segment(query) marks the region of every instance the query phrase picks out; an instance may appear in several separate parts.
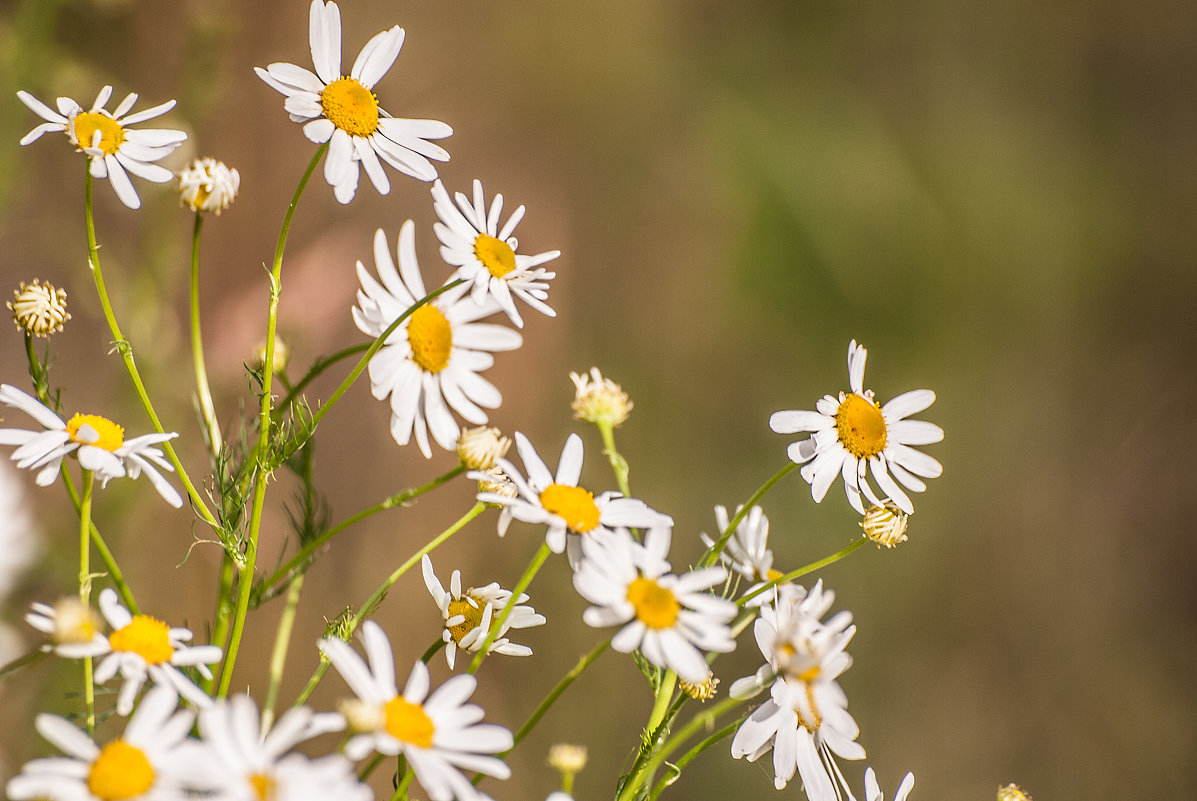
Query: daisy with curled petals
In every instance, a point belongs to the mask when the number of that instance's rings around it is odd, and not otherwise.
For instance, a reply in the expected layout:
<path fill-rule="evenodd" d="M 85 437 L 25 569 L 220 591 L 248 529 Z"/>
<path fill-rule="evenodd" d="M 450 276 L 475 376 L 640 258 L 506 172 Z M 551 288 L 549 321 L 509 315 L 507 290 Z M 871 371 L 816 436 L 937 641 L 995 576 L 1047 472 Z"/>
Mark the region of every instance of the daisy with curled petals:
<path fill-rule="evenodd" d="M 430 160 L 448 161 L 448 152 L 426 140 L 448 138 L 453 130 L 440 121 L 394 118 L 380 108 L 373 89 L 392 66 L 404 42 L 405 30 L 397 25 L 373 37 L 361 50 L 348 76 L 341 74 L 341 19 L 337 3 L 313 0 L 310 7 L 310 41 L 315 73 L 291 63 L 276 63 L 254 70 L 263 81 L 286 97 L 284 107 L 294 122 L 302 123 L 305 136 L 315 144 L 330 143 L 324 166 L 324 175 L 339 202 L 347 205 L 355 196 L 362 166 L 379 194 L 388 194 L 390 185 L 380 159 L 399 171 L 423 181 L 432 181 L 438 174 Z"/>
<path fill-rule="evenodd" d="M 731 652 L 736 645 L 728 624 L 738 609 L 734 603 L 704 591 L 726 578 L 724 567 L 710 567 L 678 575 L 668 573 L 670 565 L 666 558 L 672 535 L 667 527 L 650 528 L 642 546 L 624 529 L 582 539 L 583 560 L 573 577 L 574 586 L 582 597 L 594 604 L 582 616 L 589 626 L 598 627 L 626 624 L 612 637 L 611 646 L 626 654 L 638 649 L 651 663 L 675 671 L 681 679 L 694 683 L 706 682 L 710 674 L 704 652 Z"/>
<path fill-rule="evenodd" d="M 938 477 L 942 472 L 940 462 L 910 446 L 936 443 L 943 439 L 943 430 L 933 423 L 905 419 L 928 408 L 935 401 L 935 392 L 925 389 L 903 393 L 882 406 L 874 398 L 873 391 L 862 388 L 867 351 L 853 340 L 847 350 L 851 393 L 840 392 L 838 398 L 828 395 L 817 402 L 815 411 L 779 411 L 770 416 L 770 428 L 780 434 L 811 432 L 811 437 L 791 443 L 786 453 L 794 463 L 803 465 L 801 475 L 812 487 L 812 497 L 819 503 L 837 476 L 842 476 L 849 501 L 860 514 L 865 514 L 862 493 L 873 505 L 883 507 L 887 497 L 908 515 L 914 511 L 911 500 L 902 487 L 920 493 L 927 487 L 921 479 Z M 881 492 L 881 496 L 874 492 L 866 476 L 869 471 Z"/>
<path fill-rule="evenodd" d="M 136 479 L 143 470 L 159 494 L 171 505 L 177 508 L 182 507 L 182 498 L 158 470 L 173 471 L 173 467 L 163 458 L 162 451 L 153 446 L 177 437 L 176 433 L 150 434 L 125 440 L 122 427 L 99 415 L 76 414 L 65 422 L 49 408 L 28 394 L 10 385 L 2 384 L 0 388 L 0 402 L 24 411 L 45 427 L 45 431 L 37 432 L 14 429 L 0 429 L 0 444 L 18 446 L 11 456 L 19 468 L 38 470 L 34 481 L 41 486 L 48 486 L 56 480 L 62 460 L 66 455 L 74 453 L 84 469 L 93 471 L 103 487 L 109 479 L 126 476 Z"/>
<path fill-rule="evenodd" d="M 74 100 L 64 97 L 57 98 L 57 112 L 25 91 L 17 92 L 19 99 L 44 121 L 20 140 L 20 145 L 28 145 L 48 132 L 64 132 L 72 144 L 88 156 L 90 176 L 100 179 L 108 178 L 119 199 L 130 209 L 138 209 L 141 201 L 127 174 L 157 183 L 169 182 L 175 177 L 171 171 L 155 163 L 172 152 L 188 137 L 184 132 L 170 129 L 134 129 L 129 126 L 160 116 L 175 106 L 175 100 L 138 112 L 129 114 L 139 95 L 130 92 L 111 113 L 104 108 L 112 94 L 112 86 L 104 86 L 90 109 L 86 111 Z"/>
<path fill-rule="evenodd" d="M 511 774 L 506 764 L 491 755 L 509 749 L 514 743 L 511 733 L 501 726 L 477 723 L 485 713 L 477 706 L 466 702 L 477 686 L 474 676 L 467 674 L 455 675 L 430 694 L 429 668 L 421 661 L 415 663 L 401 695 L 397 687 L 392 650 L 384 631 L 372 621 L 366 621 L 361 628 L 368 664 L 343 640 L 325 638 L 318 646 L 358 697 L 341 706 L 353 735 L 343 749 L 351 759 L 362 759 L 372 751 L 387 755 L 402 754 L 431 801 L 478 801 L 483 797 L 461 771 L 478 772 L 505 779 Z"/>
<path fill-rule="evenodd" d="M 472 285 L 472 297 L 480 305 L 489 294 L 518 328 L 523 322 L 512 296 L 520 299 L 547 316 L 554 317 L 556 312 L 546 304 L 548 283 L 556 275 L 539 266 L 560 256 L 560 251 L 547 251 L 534 256 L 516 253 L 518 241 L 512 234 L 526 211 L 521 204 L 499 229 L 503 201 L 502 195 L 495 195 L 488 212 L 481 182 L 474 179 L 472 203 L 463 193 L 456 193 L 454 204 L 442 182 L 437 179 L 432 188 L 434 208 L 440 220 L 433 228 L 441 244 L 441 256 L 446 263 L 458 268 L 450 278 L 462 278 Z"/>
<path fill-rule="evenodd" d="M 547 524 L 546 543 L 555 554 L 567 550 L 570 563 L 575 569 L 581 558 L 580 540 L 591 533 L 611 531 L 612 527 L 645 528 L 652 526 L 673 526 L 672 518 L 653 510 L 640 500 L 626 497 L 615 491 L 604 492 L 596 498 L 592 493 L 578 485 L 584 458 L 584 447 L 581 437 L 575 433 L 569 436 L 562 451 L 555 477 L 525 435 L 517 431 L 514 435 L 517 449 L 528 475 L 524 480 L 516 467 L 504 458 L 499 460 L 500 468 L 518 490 L 518 497 L 480 491 L 477 500 L 505 507 L 511 514 L 500 518 L 499 535 L 504 535 L 511 518 L 534 524 Z"/>
<path fill-rule="evenodd" d="M 522 344 L 521 334 L 504 326 L 475 322 L 498 310 L 491 304 L 479 306 L 462 298 L 468 287 L 458 285 L 416 309 L 391 334 L 369 363 L 372 392 L 379 401 L 390 396 L 392 437 L 401 445 L 408 444 L 413 433 L 423 455 L 431 457 L 428 434 L 445 450 L 454 451 L 461 431 L 449 408 L 477 426 L 489 420 L 483 408 L 498 408 L 502 397 L 494 386 L 477 374 L 493 365 L 493 352 L 514 350 Z M 416 257 L 413 222 L 403 223 L 398 242 L 399 267 L 397 272 L 382 229 L 377 230 L 374 241 L 374 256 L 381 284 L 358 261 L 357 272 L 363 288 L 357 294 L 358 306 L 351 311 L 358 329 L 375 339 L 427 294 Z"/>
<path fill-rule="evenodd" d="M 493 582 L 481 588 L 470 588 L 462 593 L 460 571 L 454 570 L 451 576 L 450 588 L 447 593 L 436 577 L 429 556 L 422 557 L 422 570 L 426 586 L 441 612 L 443 623 L 442 639 L 446 644 L 446 655 L 449 668 L 454 668 L 456 650 L 460 648 L 471 654 L 480 650 L 490 631 L 493 619 L 502 614 L 513 594 Z M 531 607 L 523 604 L 529 597 L 522 593 L 487 652 L 512 656 L 525 656 L 533 654 L 531 648 L 510 642 L 504 635 L 508 630 L 542 625 L 547 621 Z"/>

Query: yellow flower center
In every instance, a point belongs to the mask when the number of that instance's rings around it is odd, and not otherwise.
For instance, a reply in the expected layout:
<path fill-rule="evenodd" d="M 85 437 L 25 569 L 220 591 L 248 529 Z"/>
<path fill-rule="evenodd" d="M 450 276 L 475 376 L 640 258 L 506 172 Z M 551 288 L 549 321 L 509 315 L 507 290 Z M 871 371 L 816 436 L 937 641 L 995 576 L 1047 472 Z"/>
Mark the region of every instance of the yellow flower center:
<path fill-rule="evenodd" d="M 110 635 L 109 642 L 114 651 L 130 652 L 138 654 L 149 664 L 169 662 L 174 652 L 174 648 L 169 641 L 169 628 L 164 622 L 145 615 L 136 615 L 129 624 Z"/>
<path fill-rule="evenodd" d="M 516 269 L 515 255 L 511 247 L 503 240 L 484 234 L 479 234 L 475 239 L 474 251 L 477 258 L 487 269 L 491 275 L 497 278 L 502 278 Z"/>
<path fill-rule="evenodd" d="M 781 578 L 784 574 L 777 570 L 771 568 L 766 571 L 764 575 L 765 580 L 770 582 L 775 581 Z"/>
<path fill-rule="evenodd" d="M 576 533 L 586 533 L 599 525 L 600 513 L 593 499 L 593 494 L 582 488 L 555 484 L 551 484 L 539 496 L 542 505 L 546 510 L 563 518 L 570 530 Z"/>
<path fill-rule="evenodd" d="M 379 126 L 379 109 L 376 96 L 354 78 L 344 77 L 327 85 L 320 93 L 321 105 L 325 115 L 334 125 L 352 136 L 367 137 L 375 132 Z"/>
<path fill-rule="evenodd" d="M 466 599 L 458 599 L 450 602 L 448 608 L 449 616 L 452 617 L 460 614 L 465 618 L 463 622 L 447 628 L 454 641 L 460 644 L 462 639 L 475 628 L 481 625 L 483 610 L 480 606 L 476 607 Z"/>
<path fill-rule="evenodd" d="M 834 418 L 839 441 L 854 457 L 868 459 L 882 452 L 886 444 L 887 434 L 886 422 L 879 406 L 875 401 L 854 393 L 843 398 Z"/>
<path fill-rule="evenodd" d="M 384 706 L 385 720 L 385 730 L 397 739 L 424 748 L 431 747 L 435 728 L 432 721 L 420 705 L 407 702 L 402 696 L 396 696 Z"/>
<path fill-rule="evenodd" d="M 442 312 L 431 304 L 427 304 L 418 308 L 409 318 L 407 329 L 408 340 L 412 349 L 412 357 L 416 364 L 428 372 L 438 373 L 448 365 L 453 341 L 451 325 Z"/>
<path fill-rule="evenodd" d="M 114 451 L 122 446 L 124 441 L 123 437 L 124 431 L 122 427 L 101 416 L 93 415 L 76 414 L 66 423 L 66 430 L 71 440 L 81 444 L 89 444 L 110 451 Z M 85 443 L 78 439 L 78 431 L 84 425 L 88 425 L 98 433 L 98 438 L 95 442 Z"/>
<path fill-rule="evenodd" d="M 261 801 L 268 801 L 273 797 L 275 792 L 276 782 L 271 776 L 259 773 L 249 775 L 249 782 L 257 798 Z"/>
<path fill-rule="evenodd" d="M 118 151 L 125 138 L 125 133 L 123 127 L 111 117 L 105 114 L 97 112 L 83 112 L 76 115 L 73 122 L 75 137 L 80 147 L 92 147 L 95 132 L 99 131 L 101 135 L 98 146 L 106 155 L 113 155 Z"/>
<path fill-rule="evenodd" d="M 629 584 L 626 599 L 633 605 L 637 618 L 647 626 L 654 629 L 662 629 L 672 627 L 678 618 L 680 606 L 673 594 L 670 590 L 663 588 L 651 579 L 640 577 Z"/>
<path fill-rule="evenodd" d="M 106 745 L 89 769 L 87 784 L 91 793 L 102 801 L 120 801 L 141 795 L 151 787 L 155 778 L 153 769 L 143 751 L 118 739 Z"/>

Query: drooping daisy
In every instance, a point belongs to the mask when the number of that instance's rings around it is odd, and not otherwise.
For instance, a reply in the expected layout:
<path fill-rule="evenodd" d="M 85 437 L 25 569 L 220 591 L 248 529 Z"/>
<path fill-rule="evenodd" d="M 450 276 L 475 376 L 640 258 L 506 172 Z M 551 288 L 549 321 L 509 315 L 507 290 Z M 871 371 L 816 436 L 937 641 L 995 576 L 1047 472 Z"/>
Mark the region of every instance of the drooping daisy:
<path fill-rule="evenodd" d="M 511 518 L 535 524 L 547 524 L 546 543 L 555 554 L 568 549 L 570 564 L 575 568 L 581 557 L 580 542 L 584 535 L 602 531 L 611 531 L 612 527 L 645 528 L 652 526 L 673 526 L 672 518 L 653 510 L 642 501 L 625 497 L 614 491 L 605 492 L 597 497 L 578 485 L 584 458 L 584 447 L 581 437 L 575 433 L 569 436 L 562 451 L 555 477 L 550 471 L 528 439 L 520 432 L 515 432 L 516 446 L 528 475 L 527 479 L 522 478 L 517 468 L 504 458 L 499 460 L 500 469 L 515 485 L 520 495 L 514 498 L 494 493 L 480 492 L 477 500 L 502 506 L 510 510 L 511 517 L 501 517 L 499 532 L 502 537 Z"/>
<path fill-rule="evenodd" d="M 429 668 L 421 660 L 415 663 L 401 695 L 397 687 L 391 645 L 381 627 L 369 620 L 360 628 L 368 664 L 342 639 L 321 639 L 319 647 L 358 697 L 341 707 L 351 729 L 356 732 L 345 745 L 345 753 L 352 759 L 362 759 L 372 751 L 387 755 L 403 754 L 431 801 L 478 801 L 481 795 L 461 771 L 478 772 L 504 779 L 511 775 L 507 765 L 493 755 L 513 747 L 512 733 L 501 726 L 478 723 L 485 713 L 477 706 L 466 702 L 477 686 L 474 676 L 467 674 L 455 675 L 430 694 Z"/>
<path fill-rule="evenodd" d="M 752 583 L 748 592 L 760 587 L 764 583 L 780 578 L 782 574 L 773 568 L 773 553 L 767 546 L 769 525 L 768 520 L 760 506 L 754 506 L 739 522 L 736 529 L 728 539 L 719 555 L 723 564 Z M 701 539 L 708 548 L 712 548 L 729 526 L 730 521 L 727 509 L 719 504 L 714 508 L 719 533 L 714 538 L 702 533 Z M 768 594 L 763 592 L 748 603 L 756 605 L 768 600 Z M 736 514 L 743 508 L 738 507 Z"/>
<path fill-rule="evenodd" d="M 862 388 L 867 351 L 853 340 L 847 350 L 851 393 L 840 392 L 838 398 L 827 395 L 817 402 L 815 411 L 779 411 L 770 416 L 770 426 L 777 434 L 812 432 L 810 437 L 790 444 L 786 452 L 793 462 L 804 465 L 800 474 L 812 487 L 812 497 L 819 503 L 837 476 L 842 476 L 849 501 L 860 514 L 865 514 L 862 493 L 873 505 L 884 506 L 886 497 L 909 515 L 914 508 L 902 486 L 918 493 L 927 487 L 921 479 L 939 477 L 943 468 L 937 460 L 911 447 L 940 442 L 944 432 L 938 425 L 906 418 L 928 408 L 935 400 L 935 392 L 925 389 L 903 393 L 882 406 L 875 401 L 873 391 Z M 869 471 L 881 492 L 880 496 L 873 490 L 866 476 Z"/>
<path fill-rule="evenodd" d="M 136 479 L 143 470 L 155 488 L 166 501 L 176 508 L 182 507 L 182 498 L 158 470 L 173 471 L 173 467 L 163 458 L 161 450 L 152 446 L 177 437 L 176 433 L 151 434 L 125 440 L 122 427 L 98 415 L 76 414 L 65 422 L 49 408 L 28 394 L 10 385 L 0 383 L 0 402 L 24 411 L 44 426 L 46 431 L 38 432 L 15 429 L 0 429 L 0 444 L 18 446 L 11 457 L 19 468 L 38 470 L 34 481 L 41 486 L 48 486 L 55 482 L 63 457 L 74 452 L 82 467 L 94 472 L 103 487 L 109 479 L 126 476 Z"/>
<path fill-rule="evenodd" d="M 503 203 L 503 195 L 495 195 L 488 212 L 481 182 L 474 179 L 472 201 L 462 193 L 455 193 L 456 206 L 441 181 L 437 180 L 431 190 L 439 223 L 434 223 L 434 231 L 442 244 L 441 255 L 446 264 L 457 267 L 451 278 L 462 278 L 472 285 L 472 297 L 480 305 L 488 295 L 494 298 L 515 325 L 522 328 L 523 322 L 512 297 L 518 298 L 545 315 L 555 317 L 555 311 L 546 304 L 548 283 L 556 275 L 539 266 L 560 256 L 560 250 L 547 251 L 536 255 L 517 254 L 518 241 L 512 234 L 526 212 L 521 204 L 499 229 Z"/>
<path fill-rule="evenodd" d="M 45 121 L 21 139 L 20 145 L 28 145 L 48 132 L 65 132 L 71 143 L 88 156 L 90 174 L 97 179 L 108 178 L 119 199 L 130 209 L 139 209 L 140 199 L 126 172 L 155 183 L 166 183 L 174 178 L 173 172 L 153 163 L 160 160 L 175 150 L 188 137 L 184 132 L 170 129 L 133 129 L 129 126 L 160 116 L 175 106 L 175 100 L 132 114 L 128 113 L 139 96 L 130 92 L 111 113 L 104 108 L 112 94 L 112 86 L 104 86 L 90 109 L 86 111 L 74 100 L 64 97 L 57 98 L 57 112 L 24 90 L 17 93 L 20 100 Z"/>
<path fill-rule="evenodd" d="M 310 41 L 315 73 L 291 63 L 276 63 L 254 70 L 263 81 L 286 97 L 284 107 L 294 122 L 302 123 L 305 136 L 315 144 L 330 143 L 324 164 L 324 175 L 339 202 L 347 205 L 355 195 L 362 166 L 380 195 L 389 193 L 390 184 L 379 158 L 399 171 L 423 181 L 432 181 L 438 174 L 430 160 L 448 161 L 448 152 L 426 140 L 446 138 L 453 132 L 443 121 L 394 118 L 380 108 L 373 89 L 392 66 L 404 42 L 405 32 L 399 25 L 376 35 L 362 48 L 348 76 L 341 74 L 341 19 L 337 3 L 313 0 L 310 7 Z"/>
<path fill-rule="evenodd" d="M 460 648 L 469 653 L 478 653 L 489 634 L 493 620 L 501 614 L 511 598 L 512 592 L 501 589 L 496 581 L 480 588 L 470 588 L 462 593 L 460 571 L 454 569 L 450 581 L 450 588 L 447 593 L 436 577 L 429 556 L 422 557 L 422 570 L 426 586 L 441 612 L 443 623 L 442 639 L 446 644 L 446 656 L 449 669 L 454 667 L 456 651 Z M 531 606 L 522 605 L 529 597 L 522 593 L 488 651 L 510 656 L 525 656 L 533 654 L 530 647 L 513 643 L 503 635 L 510 629 L 518 629 L 541 625 L 546 622 L 544 616 L 537 613 Z"/>
<path fill-rule="evenodd" d="M 489 420 L 483 408 L 496 409 L 502 401 L 497 388 L 477 374 L 493 365 L 493 352 L 514 350 L 522 344 L 521 334 L 504 326 L 475 322 L 497 311 L 493 304 L 480 306 L 462 298 L 468 287 L 460 284 L 418 308 L 392 332 L 368 365 L 373 395 L 381 401 L 390 395 L 392 437 L 401 445 L 408 443 L 413 433 L 423 455 L 431 457 L 428 434 L 445 450 L 454 451 L 461 431 L 449 408 L 477 426 Z M 358 261 L 357 272 L 363 288 L 358 292 L 358 306 L 352 309 L 354 322 L 363 333 L 376 338 L 426 294 L 414 247 L 414 225 L 410 220 L 403 223 L 398 242 L 398 272 L 392 260 L 384 232 L 379 228 L 374 239 L 374 256 L 381 284 Z"/>
<path fill-rule="evenodd" d="M 726 578 L 724 567 L 710 567 L 678 575 L 670 574 L 667 556 L 671 536 L 669 527 L 650 527 L 643 545 L 636 542 L 625 528 L 582 539 L 583 561 L 572 577 L 578 593 L 593 604 L 583 613 L 584 622 L 594 627 L 624 625 L 611 641 L 612 648 L 625 653 L 638 649 L 653 664 L 674 670 L 681 679 L 695 683 L 705 682 L 710 675 L 704 652 L 731 652 L 736 645 L 728 624 L 738 609 L 734 603 L 704 591 Z"/>

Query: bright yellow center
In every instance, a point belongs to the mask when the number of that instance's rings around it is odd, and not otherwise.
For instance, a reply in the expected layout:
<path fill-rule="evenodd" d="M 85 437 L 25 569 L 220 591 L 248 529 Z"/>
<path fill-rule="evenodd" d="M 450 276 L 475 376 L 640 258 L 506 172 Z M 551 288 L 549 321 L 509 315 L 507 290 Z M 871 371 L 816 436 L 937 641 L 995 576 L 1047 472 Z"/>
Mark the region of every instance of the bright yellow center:
<path fill-rule="evenodd" d="M 552 484 L 539 494 L 541 503 L 546 510 L 563 518 L 570 530 L 576 533 L 586 533 L 599 525 L 600 512 L 594 502 L 592 493 L 582 488 L 556 484 Z"/>
<path fill-rule="evenodd" d="M 431 304 L 427 304 L 418 308 L 409 318 L 407 329 L 408 340 L 412 349 L 412 357 L 416 364 L 428 372 L 438 373 L 448 365 L 453 342 L 451 325 L 442 312 Z"/>
<path fill-rule="evenodd" d="M 71 440 L 81 444 L 90 444 L 112 452 L 121 447 L 124 441 L 123 437 L 124 431 L 122 427 L 101 416 L 93 415 L 76 414 L 66 423 L 66 430 Z M 82 443 L 77 437 L 78 431 L 85 423 L 97 432 L 99 436 L 98 440 L 92 443 Z"/>
<path fill-rule="evenodd" d="M 502 278 L 516 269 L 515 255 L 511 247 L 503 240 L 484 234 L 480 234 L 475 239 L 474 250 L 476 257 L 485 266 L 493 277 Z"/>
<path fill-rule="evenodd" d="M 835 416 L 835 422 L 839 441 L 854 457 L 868 459 L 882 452 L 886 445 L 887 431 L 885 420 L 878 403 L 854 393 L 847 396 L 840 404 Z"/>
<path fill-rule="evenodd" d="M 779 571 L 775 569 L 769 569 L 765 572 L 764 577 L 766 580 L 771 582 L 780 579 L 784 575 Z"/>
<path fill-rule="evenodd" d="M 449 631 L 454 641 L 460 644 L 463 637 L 481 624 L 483 609 L 475 606 L 465 599 L 450 601 L 448 608 L 450 618 L 460 614 L 466 619 L 459 624 L 449 627 Z"/>
<path fill-rule="evenodd" d="M 151 787 L 155 778 L 153 769 L 143 751 L 118 739 L 105 746 L 90 768 L 87 779 L 88 790 L 102 801 L 120 801 L 141 795 Z"/>
<path fill-rule="evenodd" d="M 627 600 L 633 605 L 637 618 L 647 626 L 654 629 L 664 629 L 673 626 L 678 617 L 680 606 L 673 594 L 670 590 L 663 588 L 651 579 L 640 577 L 630 583 L 627 592 Z"/>
<path fill-rule="evenodd" d="M 130 652 L 138 654 L 149 664 L 169 662 L 175 650 L 169 641 L 169 628 L 164 622 L 145 615 L 136 615 L 129 624 L 110 635 L 109 642 L 114 651 Z"/>
<path fill-rule="evenodd" d="M 269 801 L 274 795 L 276 785 L 276 781 L 270 776 L 265 774 L 256 773 L 249 776 L 249 782 L 259 801 Z"/>
<path fill-rule="evenodd" d="M 73 122 L 76 139 L 80 147 L 92 147 L 95 132 L 99 131 L 101 135 L 98 146 L 106 155 L 113 155 L 118 151 L 125 138 L 125 132 L 121 125 L 108 115 L 96 112 L 83 112 L 76 115 Z"/>
<path fill-rule="evenodd" d="M 407 702 L 402 696 L 397 696 L 384 706 L 385 720 L 385 730 L 397 739 L 424 748 L 431 747 L 435 728 L 432 721 L 420 705 Z"/>
<path fill-rule="evenodd" d="M 325 115 L 336 126 L 352 136 L 367 137 L 375 132 L 379 126 L 379 110 L 376 96 L 354 78 L 344 77 L 327 85 L 320 94 L 321 105 Z"/>

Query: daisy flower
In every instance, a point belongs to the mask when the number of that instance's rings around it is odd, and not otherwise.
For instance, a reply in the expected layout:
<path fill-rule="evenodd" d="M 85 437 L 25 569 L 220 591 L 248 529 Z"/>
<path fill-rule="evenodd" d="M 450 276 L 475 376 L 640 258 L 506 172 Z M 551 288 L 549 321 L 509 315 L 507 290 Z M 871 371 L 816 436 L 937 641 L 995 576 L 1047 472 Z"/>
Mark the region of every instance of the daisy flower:
<path fill-rule="evenodd" d="M 493 352 L 514 350 L 522 344 L 521 334 L 504 326 L 475 322 L 497 311 L 494 306 L 463 301 L 466 285 L 458 285 L 415 310 L 389 336 L 368 364 L 373 394 L 380 401 L 390 396 L 392 437 L 401 445 L 408 444 L 413 433 L 421 452 L 430 459 L 429 432 L 440 447 L 454 452 L 461 431 L 449 408 L 477 426 L 488 421 L 484 408 L 497 408 L 502 400 L 497 388 L 477 374 L 493 365 Z M 413 222 L 403 223 L 398 242 L 399 267 L 397 272 L 381 228 L 374 238 L 374 257 L 381 284 L 358 261 L 357 272 L 363 288 L 357 293 L 358 306 L 352 310 L 354 322 L 363 333 L 376 338 L 427 294 L 416 259 Z"/>
<path fill-rule="evenodd" d="M 517 254 L 518 241 L 512 234 L 525 213 L 525 206 L 519 206 L 499 229 L 503 203 L 503 195 L 495 195 L 488 211 L 481 182 L 474 179 L 472 201 L 462 193 L 455 193 L 456 206 L 441 181 L 437 180 L 431 190 L 439 222 L 434 224 L 434 231 L 442 244 L 441 255 L 446 264 L 457 267 L 451 278 L 462 278 L 472 285 L 472 298 L 481 305 L 488 295 L 493 297 L 515 325 L 522 328 L 523 322 L 512 297 L 518 298 L 543 314 L 554 318 L 556 312 L 546 304 L 548 281 L 557 275 L 538 266 L 559 257 L 560 251 L 548 251 L 535 255 Z"/>
<path fill-rule="evenodd" d="M 578 485 L 584 456 L 584 447 L 581 437 L 575 433 L 569 436 L 561 453 L 556 474 L 551 473 L 530 442 L 521 432 L 515 432 L 516 446 L 528 474 L 525 480 L 514 465 L 505 459 L 499 459 L 500 468 L 518 490 L 518 497 L 486 492 L 479 493 L 478 500 L 502 506 L 511 514 L 500 518 L 499 535 L 504 535 L 511 518 L 535 524 L 547 523 L 546 543 L 555 554 L 567 550 L 571 566 L 575 567 L 581 558 L 580 541 L 584 535 L 604 531 L 610 532 L 612 527 L 645 528 L 652 526 L 673 526 L 672 518 L 655 511 L 638 499 L 626 498 L 616 491 L 605 492 L 597 497 Z"/>
<path fill-rule="evenodd" d="M 770 416 L 770 428 L 780 435 L 811 431 L 811 436 L 790 444 L 786 453 L 794 463 L 803 465 L 800 475 L 811 485 L 813 498 L 820 503 L 837 476 L 842 476 L 849 501 L 860 514 L 865 514 L 862 493 L 874 506 L 884 506 L 886 497 L 909 515 L 913 512 L 912 502 L 902 487 L 920 493 L 927 485 L 920 479 L 938 477 L 942 472 L 941 463 L 910 446 L 936 443 L 943 439 L 943 430 L 933 423 L 905 419 L 928 408 L 935 400 L 935 392 L 925 389 L 903 393 L 882 406 L 874 398 L 873 391 L 862 388 L 867 351 L 853 340 L 848 349 L 850 393 L 839 392 L 838 398 L 828 395 L 817 402 L 815 411 L 779 411 Z M 871 473 L 882 495 L 875 493 L 865 475 Z"/>
<path fill-rule="evenodd" d="M 436 577 L 429 556 L 422 557 L 422 570 L 426 587 L 440 610 L 443 621 L 442 639 L 446 644 L 446 655 L 449 668 L 453 668 L 458 647 L 472 654 L 480 650 L 490 631 L 493 619 L 501 615 L 512 596 L 512 592 L 502 589 L 495 581 L 481 588 L 470 588 L 462 594 L 460 572 L 454 569 L 450 581 L 450 589 L 447 593 Z M 547 620 L 531 607 L 523 604 L 529 597 L 522 593 L 516 600 L 516 604 L 487 652 L 513 656 L 525 656 L 533 654 L 531 648 L 510 642 L 504 635 L 508 630 L 543 625 Z"/>
<path fill-rule="evenodd" d="M 454 676 L 430 694 L 429 668 L 421 660 L 415 663 L 401 695 L 397 687 L 392 652 L 388 638 L 376 623 L 367 620 L 360 629 L 369 664 L 342 640 L 326 638 L 318 646 L 358 697 L 341 708 L 354 733 L 343 749 L 351 759 L 362 759 L 373 750 L 385 755 L 403 755 L 431 801 L 478 801 L 482 796 L 461 771 L 478 772 L 505 779 L 511 774 L 506 764 L 490 755 L 508 750 L 515 743 L 510 732 L 501 726 L 477 723 L 485 713 L 476 705 L 465 703 L 477 685 L 474 676 L 466 674 Z"/>
<path fill-rule="evenodd" d="M 769 525 L 768 520 L 759 506 L 754 506 L 738 524 L 736 529 L 727 540 L 718 557 L 726 567 L 753 583 L 748 593 L 765 583 L 780 578 L 783 574 L 773 568 L 773 553 L 767 546 Z M 718 538 L 729 529 L 730 520 L 726 507 L 718 505 L 714 508 L 719 536 L 713 538 L 704 533 L 699 536 L 708 548 L 714 547 Z M 769 594 L 763 592 L 749 601 L 750 605 L 756 606 L 768 600 Z M 743 508 L 738 506 L 736 514 Z"/>
<path fill-rule="evenodd" d="M 397 25 L 376 35 L 361 49 L 348 76 L 341 74 L 341 19 L 337 3 L 313 0 L 310 7 L 310 41 L 315 73 L 291 63 L 276 63 L 254 70 L 263 81 L 286 97 L 284 108 L 294 122 L 302 123 L 305 136 L 315 144 L 330 143 L 324 164 L 324 175 L 339 202 L 346 205 L 355 197 L 361 166 L 379 193 L 386 195 L 391 186 L 379 158 L 398 171 L 423 181 L 432 181 L 438 174 L 430 160 L 448 161 L 448 152 L 426 140 L 448 138 L 453 130 L 440 121 L 394 118 L 380 108 L 373 88 L 392 66 L 404 42 L 405 30 Z"/>
<path fill-rule="evenodd" d="M 706 682 L 710 675 L 704 652 L 730 652 L 736 647 L 728 623 L 738 610 L 734 603 L 703 591 L 723 581 L 727 572 L 721 567 L 711 567 L 677 575 L 670 574 L 667 556 L 671 535 L 667 527 L 652 527 L 641 546 L 625 528 L 603 535 L 585 537 L 582 542 L 583 559 L 572 580 L 579 594 L 594 605 L 584 611 L 583 620 L 593 628 L 625 624 L 612 638 L 611 646 L 624 654 L 637 649 L 653 664 L 674 670 L 681 679 L 694 683 Z"/>
<path fill-rule="evenodd" d="M 20 145 L 28 145 L 49 132 L 64 132 L 72 144 L 89 157 L 89 171 L 93 178 L 108 178 L 119 199 L 130 209 L 138 209 L 141 201 L 126 173 L 156 183 L 170 182 L 175 175 L 168 169 L 152 163 L 160 160 L 175 150 L 188 137 L 184 132 L 171 129 L 134 129 L 127 127 L 162 115 L 175 106 L 175 100 L 138 112 L 129 114 L 139 95 L 130 92 L 111 113 L 104 108 L 112 94 L 112 86 L 103 86 L 90 110 L 85 111 L 75 100 L 64 97 L 56 98 L 57 112 L 24 90 L 17 92 L 19 99 L 44 121 L 20 140 Z"/>

